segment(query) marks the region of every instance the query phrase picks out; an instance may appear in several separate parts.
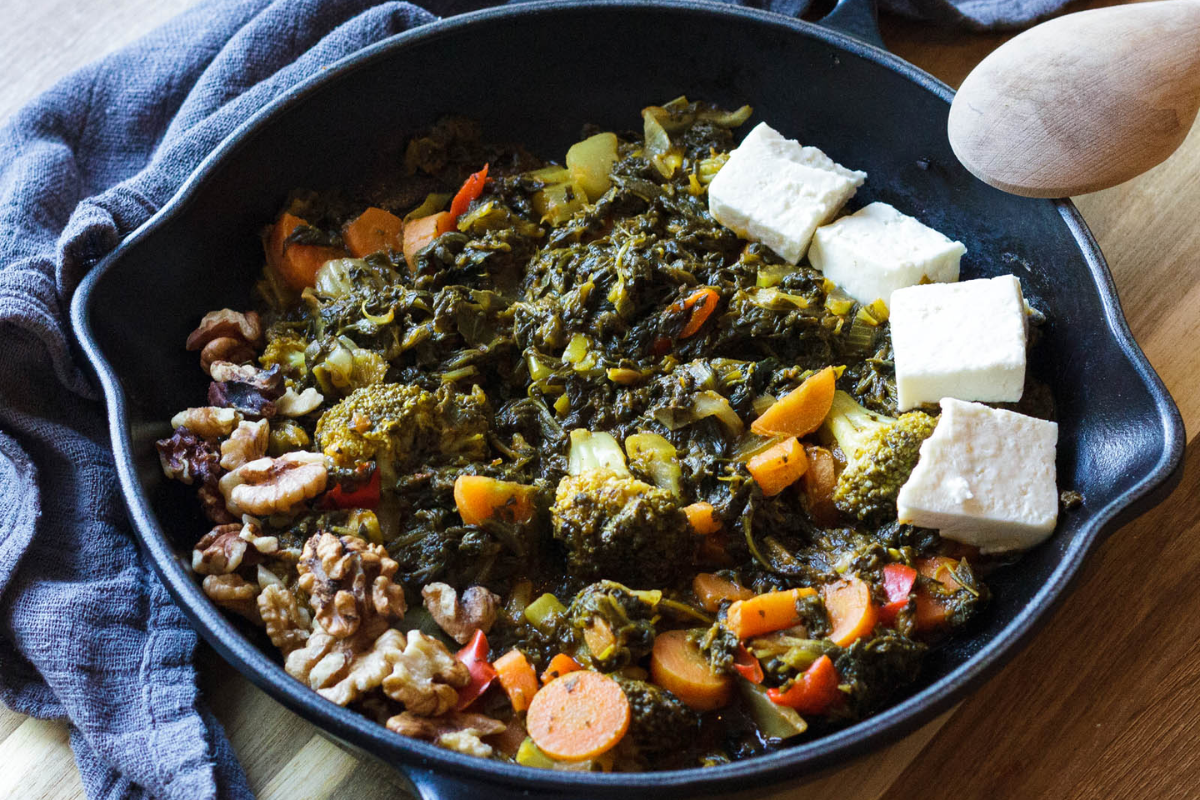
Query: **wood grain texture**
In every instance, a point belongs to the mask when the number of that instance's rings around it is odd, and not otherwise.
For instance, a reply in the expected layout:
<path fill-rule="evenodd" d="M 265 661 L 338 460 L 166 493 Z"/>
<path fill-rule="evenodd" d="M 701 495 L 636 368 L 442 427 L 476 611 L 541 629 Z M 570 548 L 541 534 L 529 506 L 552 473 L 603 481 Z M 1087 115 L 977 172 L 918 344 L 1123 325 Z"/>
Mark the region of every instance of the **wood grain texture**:
<path fill-rule="evenodd" d="M 1189 450 L 1183 486 L 1161 508 L 1117 533 L 1090 564 L 1088 575 L 1046 629 L 1001 674 L 957 709 L 910 737 L 806 788 L 782 787 L 772 796 L 791 800 L 901 798 L 941 799 L 1054 797 L 1087 798 L 1195 797 L 1200 786 L 1200 754 L 1193 731 L 1200 723 L 1200 617 L 1189 609 L 1200 607 L 1199 550 L 1190 545 L 1200 526 L 1200 458 L 1194 445 Z M 1079 205 L 1109 259 L 1131 327 L 1181 407 L 1189 431 L 1200 429 L 1200 349 L 1191 345 L 1200 333 L 1200 236 L 1200 135 L 1194 132 L 1169 161 L 1125 185 L 1079 199 Z M 388 767 L 346 753 L 252 685 L 203 645 L 198 663 L 202 692 L 227 731 L 257 795 L 264 800 L 343 798 L 370 800 L 406 797 L 404 781 Z M 191 4 L 191 0 L 0 0 L 5 25 L 0 27 L 0 115 L 1 119 L 67 72 L 132 39 Z M 75 800 L 84 797 L 62 723 L 33 720 L 0 708 L 0 798 Z M 953 85 L 1012 34 L 968 34 L 885 17 L 885 39 L 892 50 Z M 1072 10 L 1116 4 L 1110 0 L 1072 5 Z"/>

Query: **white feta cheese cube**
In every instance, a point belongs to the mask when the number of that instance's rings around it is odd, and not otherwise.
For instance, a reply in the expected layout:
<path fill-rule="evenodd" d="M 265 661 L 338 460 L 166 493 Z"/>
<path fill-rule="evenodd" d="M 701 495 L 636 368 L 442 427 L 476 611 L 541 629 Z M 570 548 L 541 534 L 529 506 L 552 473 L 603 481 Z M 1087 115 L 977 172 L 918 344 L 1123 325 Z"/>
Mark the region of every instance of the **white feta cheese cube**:
<path fill-rule="evenodd" d="M 949 238 L 885 203 L 875 202 L 853 214 L 816 229 L 808 253 L 811 264 L 860 303 L 868 304 L 877 299 L 887 300 L 895 290 L 925 282 L 954 282 L 958 280 L 961 256 L 967 251 L 964 245 Z"/>
<path fill-rule="evenodd" d="M 983 554 L 1029 548 L 1045 540 L 1055 528 L 1058 506 L 1055 466 L 1058 424 L 995 408 L 946 397 L 941 402 L 942 413 L 932 436 L 921 445 L 918 463 L 897 497 L 899 522 L 937 529 L 944 538 L 980 547 Z"/>
<path fill-rule="evenodd" d="M 935 403 L 946 397 L 989 402 L 1016 402 L 1022 396 L 1026 365 L 1026 313 L 1019 280 L 1013 275 L 955 283 L 918 285 L 897 290 L 890 295 L 889 307 L 899 406 L 903 411 L 924 403 Z"/>
<path fill-rule="evenodd" d="M 805 253 L 816 227 L 829 220 L 853 195 L 866 178 L 866 173 L 850 170 L 836 163 L 817 148 L 803 146 L 762 123 L 753 129 L 714 178 L 708 190 L 710 212 L 717 221 L 744 238 L 765 244 L 790 263 L 795 264 Z"/>

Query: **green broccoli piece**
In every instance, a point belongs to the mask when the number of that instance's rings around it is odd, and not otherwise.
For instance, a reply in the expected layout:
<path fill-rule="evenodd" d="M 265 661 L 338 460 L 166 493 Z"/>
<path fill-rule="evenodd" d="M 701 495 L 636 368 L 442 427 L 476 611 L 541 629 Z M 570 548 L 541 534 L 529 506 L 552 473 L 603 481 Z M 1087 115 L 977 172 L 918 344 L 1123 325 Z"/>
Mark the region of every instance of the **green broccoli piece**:
<path fill-rule="evenodd" d="M 937 421 L 929 415 L 918 411 L 906 413 L 894 418 L 869 411 L 846 392 L 839 390 L 835 394 L 831 410 L 825 423 L 845 455 L 847 464 L 837 481 L 833 497 L 836 507 L 844 513 L 866 522 L 879 522 L 896 515 L 896 497 L 902 485 L 906 482 L 918 459 L 921 443 L 933 433 Z"/>
<path fill-rule="evenodd" d="M 632 664 L 648 655 L 653 647 L 658 617 L 657 607 L 662 592 L 654 591 L 634 591 L 619 583 L 609 580 L 602 580 L 586 587 L 577 594 L 568 610 L 567 617 L 573 629 L 581 633 L 587 648 L 586 656 L 581 650 L 579 656 L 589 658 L 597 669 L 610 671 Z"/>
<path fill-rule="evenodd" d="M 571 473 L 559 482 L 552 514 L 553 536 L 565 545 L 570 573 L 584 580 L 607 577 L 645 585 L 660 585 L 681 574 L 680 563 L 693 548 L 691 531 L 678 500 L 671 492 L 636 479 L 629 472 L 619 446 L 610 434 L 572 431 L 569 459 Z"/>
<path fill-rule="evenodd" d="M 323 414 L 316 427 L 316 441 L 322 452 L 338 467 L 351 468 L 356 464 L 375 459 L 397 466 L 413 462 L 438 434 L 435 397 L 415 385 L 395 384 L 381 384 L 357 389 Z"/>
<path fill-rule="evenodd" d="M 679 749 L 681 742 L 686 742 L 699 731 L 699 715 L 668 690 L 644 681 L 620 677 L 615 678 L 628 699 L 631 715 L 626 741 L 636 750 L 636 756 L 640 759 L 661 755 Z"/>
<path fill-rule="evenodd" d="M 306 351 L 307 343 L 304 339 L 291 332 L 285 332 L 280 335 L 274 336 L 269 335 L 269 340 L 264 352 L 259 359 L 262 368 L 267 369 L 276 364 L 280 365 L 282 373 L 286 377 L 296 381 L 302 380 L 307 376 Z"/>
<path fill-rule="evenodd" d="M 680 574 L 680 562 L 693 547 L 687 520 L 676 497 L 669 492 L 613 470 L 599 469 L 563 478 L 558 485 L 552 515 L 554 537 L 566 546 L 568 565 L 572 575 L 585 579 L 607 576 L 643 585 L 659 585 Z"/>
<path fill-rule="evenodd" d="M 317 424 L 315 436 L 318 445 L 335 467 L 350 468 L 373 459 L 388 479 L 421 461 L 483 460 L 487 453 L 486 433 L 490 415 L 485 394 L 477 388 L 469 394 L 459 394 L 451 387 L 444 386 L 433 394 L 415 385 L 390 383 L 359 388 L 323 414 Z"/>
<path fill-rule="evenodd" d="M 895 694 L 909 686 L 919 677 L 927 646 L 890 629 L 882 628 L 879 633 L 871 638 L 861 638 L 834 658 L 835 663 L 841 682 L 849 688 L 847 711 L 853 716 L 860 718 L 877 710 L 887 703 Z"/>

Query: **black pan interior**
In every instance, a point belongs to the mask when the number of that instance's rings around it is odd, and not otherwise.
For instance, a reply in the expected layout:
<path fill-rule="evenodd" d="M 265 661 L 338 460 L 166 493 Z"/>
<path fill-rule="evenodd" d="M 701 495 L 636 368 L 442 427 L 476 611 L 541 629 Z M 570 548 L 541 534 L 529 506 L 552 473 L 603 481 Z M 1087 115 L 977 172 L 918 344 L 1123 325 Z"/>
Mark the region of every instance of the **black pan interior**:
<path fill-rule="evenodd" d="M 1059 594 L 1097 533 L 1097 523 L 1137 482 L 1158 468 L 1169 443 L 1157 390 L 1112 330 L 1101 281 L 1107 280 L 1085 233 L 1073 233 L 1063 205 L 1008 196 L 975 180 L 954 158 L 945 139 L 948 91 L 891 58 L 810 26 L 752 12 L 720 8 L 587 5 L 536 11 L 508 10 L 395 41 L 299 96 L 229 144 L 172 210 L 122 251 L 93 288 L 88 304 L 95 338 L 124 389 L 133 467 L 155 520 L 181 555 L 206 528 L 190 491 L 162 479 L 152 443 L 167 430 L 166 419 L 204 396 L 206 380 L 182 342 L 204 312 L 221 306 L 245 307 L 262 259 L 257 233 L 293 187 L 326 188 L 370 182 L 391 159 L 402 136 L 448 112 L 475 116 L 491 139 L 521 142 L 543 156 L 561 158 L 586 121 L 611 129 L 639 129 L 639 108 L 684 94 L 734 107 L 747 102 L 755 108 L 750 125 L 763 121 L 830 154 L 838 162 L 870 173 L 851 207 L 883 199 L 966 245 L 962 278 L 1018 274 L 1031 303 L 1049 316 L 1034 362 L 1036 374 L 1054 388 L 1061 423 L 1058 468 L 1061 486 L 1083 492 L 1084 508 L 1065 516 L 1053 539 L 992 580 L 996 600 L 971 636 L 944 647 L 930 660 L 922 686 L 953 678 L 926 698 L 924 711 L 911 707 L 778 757 L 690 775 L 712 788 L 741 774 L 766 780 L 802 774 L 906 730 L 954 700 L 1010 642 L 1032 628 L 1035 618 L 1014 619 Z M 412 752 L 411 745 L 384 745 L 342 726 L 338 733 L 389 759 Z M 176 564 L 162 564 L 186 607 L 205 602 Z M 279 672 L 255 678 L 278 694 L 296 691 Z M 973 655 L 986 648 L 992 655 L 959 672 Z M 235 635 L 229 629 L 209 633 L 220 639 Z M 626 785 L 656 779 L 625 776 Z"/>

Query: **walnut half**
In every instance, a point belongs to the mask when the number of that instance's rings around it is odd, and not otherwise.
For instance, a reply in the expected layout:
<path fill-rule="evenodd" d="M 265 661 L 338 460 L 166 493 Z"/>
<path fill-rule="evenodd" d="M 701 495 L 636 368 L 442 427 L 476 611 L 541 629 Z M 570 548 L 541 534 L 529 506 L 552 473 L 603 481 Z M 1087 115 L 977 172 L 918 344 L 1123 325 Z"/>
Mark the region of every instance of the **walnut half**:
<path fill-rule="evenodd" d="M 276 458 L 264 457 L 246 463 L 221 478 L 220 487 L 229 511 L 235 514 L 252 514 L 260 516 L 289 512 L 305 501 L 321 493 L 326 488 L 327 474 L 323 456 L 318 453 L 298 451 L 285 454 Z"/>
<path fill-rule="evenodd" d="M 340 537 L 329 533 L 318 533 L 305 543 L 298 566 L 298 587 L 308 594 L 316 617 L 324 629 L 337 638 L 344 638 L 359 633 L 368 637 L 378 635 L 394 620 L 402 617 L 406 609 L 402 587 L 391 581 L 399 566 L 382 547 L 353 536 Z"/>
<path fill-rule="evenodd" d="M 426 607 L 437 624 L 458 643 L 466 644 L 478 629 L 487 634 L 495 620 L 501 600 L 499 596 L 480 586 L 469 587 L 463 592 L 461 602 L 455 589 L 444 583 L 430 583 L 423 588 L 422 595 Z"/>
<path fill-rule="evenodd" d="M 405 633 L 389 628 L 364 649 L 364 642 L 371 641 L 360 636 L 339 640 L 326 632 L 318 621 L 304 646 L 292 652 L 287 658 L 285 667 L 289 674 L 306 683 L 327 699 L 345 707 L 379 686 L 392 699 L 405 705 L 406 710 L 421 716 L 444 714 L 457 704 L 459 688 L 470 682 L 470 674 L 466 666 L 453 657 L 440 641 L 415 630 Z"/>
<path fill-rule="evenodd" d="M 293 592 L 277 584 L 270 584 L 262 588 L 257 599 L 258 611 L 271 642 L 286 656 L 304 646 L 309 637 L 310 618 L 306 609 L 300 607 Z"/>
<path fill-rule="evenodd" d="M 241 421 L 227 440 L 221 443 L 220 450 L 221 454 L 220 465 L 224 470 L 233 470 L 245 464 L 263 457 L 266 453 L 269 440 L 269 422 L 263 419 L 256 422 Z"/>
<path fill-rule="evenodd" d="M 435 743 L 445 748 L 485 758 L 492 756 L 492 747 L 481 741 L 481 737 L 498 734 L 505 730 L 505 724 L 483 714 L 454 711 L 440 717 L 421 717 L 406 711 L 387 719 L 387 728 L 399 734 Z"/>

